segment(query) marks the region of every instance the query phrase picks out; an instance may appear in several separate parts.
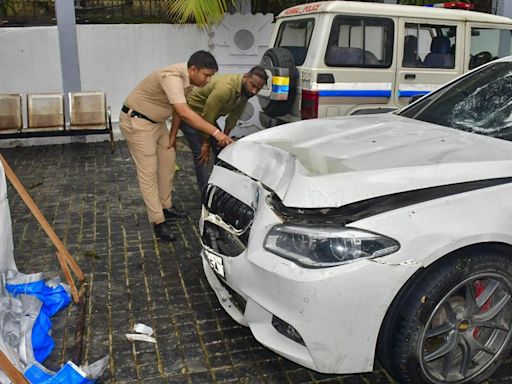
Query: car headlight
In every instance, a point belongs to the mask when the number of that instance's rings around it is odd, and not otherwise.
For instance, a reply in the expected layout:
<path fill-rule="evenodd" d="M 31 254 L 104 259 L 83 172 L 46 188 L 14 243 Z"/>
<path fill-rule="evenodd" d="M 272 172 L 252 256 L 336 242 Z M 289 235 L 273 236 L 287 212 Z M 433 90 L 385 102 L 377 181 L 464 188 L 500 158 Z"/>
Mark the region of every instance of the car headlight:
<path fill-rule="evenodd" d="M 400 246 L 396 240 L 377 234 L 358 229 L 336 226 L 317 226 L 293 224 L 280 224 L 272 227 L 265 239 L 264 246 L 266 250 L 285 258 L 289 259 L 306 267 L 330 267 L 362 258 L 370 258 L 384 256 L 397 251 Z"/>

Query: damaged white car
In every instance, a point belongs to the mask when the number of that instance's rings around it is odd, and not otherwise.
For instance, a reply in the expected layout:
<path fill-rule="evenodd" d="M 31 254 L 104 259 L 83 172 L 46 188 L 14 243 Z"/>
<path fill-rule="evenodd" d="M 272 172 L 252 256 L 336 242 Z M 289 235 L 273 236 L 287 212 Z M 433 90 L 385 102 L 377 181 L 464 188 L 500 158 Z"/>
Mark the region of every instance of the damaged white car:
<path fill-rule="evenodd" d="M 395 114 L 387 114 L 311 120 L 284 125 L 249 136 L 223 150 L 211 176 L 204 201 L 200 225 L 203 247 L 202 257 L 205 273 L 222 306 L 238 323 L 249 326 L 256 339 L 271 350 L 306 367 L 324 373 L 351 373 L 371 371 L 377 357 L 399 383 L 473 383 L 485 380 L 510 353 L 512 326 L 512 58 L 495 61 L 462 77 Z"/>

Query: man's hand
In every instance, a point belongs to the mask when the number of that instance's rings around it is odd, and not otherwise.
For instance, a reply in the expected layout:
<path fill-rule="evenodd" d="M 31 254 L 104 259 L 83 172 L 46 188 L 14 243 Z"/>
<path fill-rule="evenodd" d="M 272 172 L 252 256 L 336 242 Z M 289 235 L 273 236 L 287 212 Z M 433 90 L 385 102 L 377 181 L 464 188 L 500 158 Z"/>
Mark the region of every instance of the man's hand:
<path fill-rule="evenodd" d="M 169 134 L 169 144 L 167 149 L 173 148 L 176 149 L 176 136 L 177 136 L 175 132 L 173 134 L 172 130 Z"/>
<path fill-rule="evenodd" d="M 219 129 L 213 136 L 217 141 L 220 147 L 224 147 L 234 142 L 233 141 L 229 136 L 228 136 L 221 131 Z"/>
<path fill-rule="evenodd" d="M 199 163 L 203 166 L 207 166 L 208 163 L 210 158 L 210 147 L 209 143 L 203 143 L 201 147 L 199 156 L 198 157 Z"/>

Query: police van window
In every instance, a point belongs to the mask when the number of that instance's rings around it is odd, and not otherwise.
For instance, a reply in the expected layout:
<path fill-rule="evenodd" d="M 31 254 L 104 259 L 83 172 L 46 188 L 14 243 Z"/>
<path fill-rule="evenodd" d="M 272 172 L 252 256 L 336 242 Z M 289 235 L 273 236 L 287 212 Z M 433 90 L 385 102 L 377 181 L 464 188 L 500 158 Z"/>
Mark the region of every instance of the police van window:
<path fill-rule="evenodd" d="M 301 65 L 304 63 L 309 46 L 314 26 L 314 19 L 309 18 L 307 19 L 303 19 L 287 21 L 282 22 L 279 28 L 275 45 L 275 47 L 280 47 L 288 49 L 291 52 L 296 66 Z"/>
<path fill-rule="evenodd" d="M 380 18 L 368 18 L 345 16 L 337 16 L 334 19 L 330 33 L 328 45 L 324 61 L 327 66 L 340 67 L 379 67 L 386 68 L 390 67 L 392 62 L 394 26 L 392 19 Z"/>
<path fill-rule="evenodd" d="M 480 28 L 472 28 L 471 31 L 470 56 L 469 69 L 472 69 L 484 64 L 495 59 L 504 57 L 512 54 L 512 35 L 510 30 L 504 29 Z"/>
<path fill-rule="evenodd" d="M 456 26 L 425 24 L 411 23 L 406 23 L 405 28 L 403 57 L 402 66 L 407 67 L 440 68 L 455 68 L 455 63 L 456 31 Z"/>

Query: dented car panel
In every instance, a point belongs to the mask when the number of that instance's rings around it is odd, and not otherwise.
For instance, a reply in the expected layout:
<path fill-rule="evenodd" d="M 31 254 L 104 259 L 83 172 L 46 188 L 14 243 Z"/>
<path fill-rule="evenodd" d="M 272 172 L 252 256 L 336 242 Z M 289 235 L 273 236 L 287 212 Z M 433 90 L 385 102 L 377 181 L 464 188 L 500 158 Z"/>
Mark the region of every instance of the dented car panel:
<path fill-rule="evenodd" d="M 400 117 L 392 114 L 371 117 L 361 116 L 298 122 L 277 127 L 243 139 L 235 146 L 230 146 L 221 152 L 219 158 L 275 191 L 286 206 L 309 208 L 335 207 L 378 196 L 429 187 L 492 178 L 506 177 L 509 173 L 512 161 L 512 153 L 507 142 Z M 258 161 L 248 154 L 258 155 Z M 317 135 L 320 128 L 323 135 Z"/>
<path fill-rule="evenodd" d="M 382 327 L 399 294 L 419 276 L 461 249 L 484 245 L 512 246 L 512 144 L 509 137 L 498 139 L 413 118 L 393 115 L 312 120 L 282 126 L 246 137 L 223 150 L 210 178 L 204 200 L 200 222 L 204 271 L 222 306 L 238 323 L 249 327 L 258 341 L 286 358 L 323 373 L 352 373 L 372 371 Z M 505 74 L 512 73 L 512 64 Z"/>

